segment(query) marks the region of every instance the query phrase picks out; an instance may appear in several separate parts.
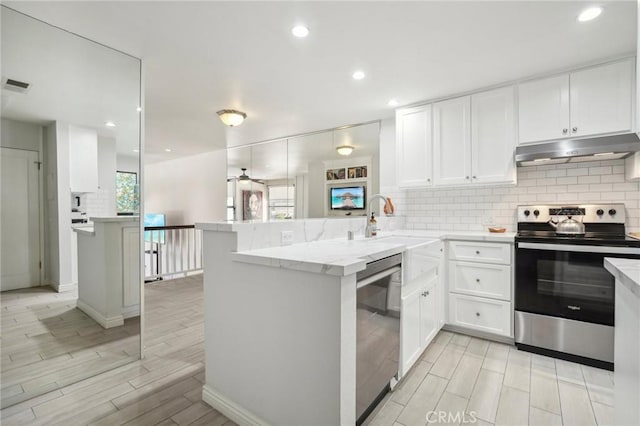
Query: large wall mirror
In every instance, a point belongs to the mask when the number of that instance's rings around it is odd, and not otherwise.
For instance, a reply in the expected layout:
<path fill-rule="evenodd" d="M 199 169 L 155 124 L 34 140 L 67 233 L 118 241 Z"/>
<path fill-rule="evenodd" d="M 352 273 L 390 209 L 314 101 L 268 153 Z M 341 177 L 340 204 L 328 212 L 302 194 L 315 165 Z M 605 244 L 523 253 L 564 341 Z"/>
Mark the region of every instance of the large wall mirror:
<path fill-rule="evenodd" d="M 2 317 L 1 404 L 3 408 L 108 370 L 140 358 L 140 233 L 139 214 L 141 63 L 138 59 L 52 26 L 3 6 L 1 34 L 2 62 L 1 161 L 1 291 Z"/>
<path fill-rule="evenodd" d="M 309 218 L 323 218 L 365 215 L 368 196 L 379 192 L 379 156 L 380 122 L 372 122 L 242 147 L 231 148 L 227 150 L 228 177 L 227 220 L 233 221 L 254 220 L 264 221 Z"/>

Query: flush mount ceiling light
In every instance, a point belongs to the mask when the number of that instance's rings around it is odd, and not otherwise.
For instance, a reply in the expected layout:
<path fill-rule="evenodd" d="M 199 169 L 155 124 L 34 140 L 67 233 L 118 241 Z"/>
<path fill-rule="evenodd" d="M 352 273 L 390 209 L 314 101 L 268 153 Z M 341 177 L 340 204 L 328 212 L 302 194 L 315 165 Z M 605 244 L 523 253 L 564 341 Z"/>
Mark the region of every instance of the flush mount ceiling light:
<path fill-rule="evenodd" d="M 388 106 L 394 107 L 396 107 L 400 104 L 399 103 L 396 99 L 391 99 L 390 101 L 389 99 Z"/>
<path fill-rule="evenodd" d="M 171 152 L 171 149 L 167 148 L 163 150 L 168 153 L 169 152 Z"/>
<path fill-rule="evenodd" d="M 602 8 L 600 7 L 593 7 L 586 9 L 579 14 L 578 18 L 577 18 L 579 22 L 585 22 L 590 21 L 598 17 L 602 12 Z"/>
<path fill-rule="evenodd" d="M 343 146 L 338 146 L 336 149 L 339 155 L 348 156 L 354 151 L 354 147 L 353 146 L 345 145 L 341 145 Z"/>
<path fill-rule="evenodd" d="M 356 70 L 352 75 L 353 79 L 357 80 L 361 80 L 365 78 L 365 76 L 366 76 L 364 72 L 360 70 Z"/>
<path fill-rule="evenodd" d="M 309 32 L 309 30 L 306 26 L 302 25 L 297 25 L 291 29 L 291 33 L 296 37 L 300 38 L 304 38 L 308 36 Z"/>
<path fill-rule="evenodd" d="M 105 126 L 108 127 L 116 127 L 116 124 L 112 121 L 107 121 L 106 123 L 105 121 Z"/>
<path fill-rule="evenodd" d="M 232 127 L 240 125 L 246 119 L 247 115 L 246 113 L 237 110 L 229 109 L 224 109 L 217 112 L 222 122 L 226 125 Z"/>

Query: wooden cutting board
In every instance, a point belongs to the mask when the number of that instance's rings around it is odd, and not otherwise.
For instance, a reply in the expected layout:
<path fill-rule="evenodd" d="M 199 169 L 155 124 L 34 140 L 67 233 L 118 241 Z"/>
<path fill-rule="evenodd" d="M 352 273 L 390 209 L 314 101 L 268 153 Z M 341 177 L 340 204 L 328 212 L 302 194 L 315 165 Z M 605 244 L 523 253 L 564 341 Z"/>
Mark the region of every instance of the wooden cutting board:
<path fill-rule="evenodd" d="M 628 233 L 629 236 L 636 239 L 640 239 L 640 232 L 632 232 Z"/>

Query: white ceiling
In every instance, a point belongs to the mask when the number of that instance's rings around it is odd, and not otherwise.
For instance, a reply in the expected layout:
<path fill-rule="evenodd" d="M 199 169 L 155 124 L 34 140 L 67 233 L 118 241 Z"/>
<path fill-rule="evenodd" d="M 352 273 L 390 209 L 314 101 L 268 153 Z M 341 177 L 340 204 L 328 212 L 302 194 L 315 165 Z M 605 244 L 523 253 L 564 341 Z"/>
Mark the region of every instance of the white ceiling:
<path fill-rule="evenodd" d="M 154 161 L 305 132 L 392 116 L 387 100 L 397 98 L 402 105 L 635 52 L 636 1 L 597 2 L 605 6 L 601 17 L 589 23 L 577 23 L 576 17 L 591 1 L 434 2 L 85 2 L 4 2 L 13 8 L 143 59 L 146 90 L 146 129 L 147 161 Z M 214 113 L 221 108 L 237 108 L 249 114 L 246 122 L 238 128 L 224 128 Z M 312 31 L 307 39 L 294 39 L 289 30 L 296 23 L 305 23 Z M 368 75 L 363 81 L 352 80 L 351 73 L 360 68 Z M 172 148 L 172 153 L 164 153 L 163 148 Z"/>

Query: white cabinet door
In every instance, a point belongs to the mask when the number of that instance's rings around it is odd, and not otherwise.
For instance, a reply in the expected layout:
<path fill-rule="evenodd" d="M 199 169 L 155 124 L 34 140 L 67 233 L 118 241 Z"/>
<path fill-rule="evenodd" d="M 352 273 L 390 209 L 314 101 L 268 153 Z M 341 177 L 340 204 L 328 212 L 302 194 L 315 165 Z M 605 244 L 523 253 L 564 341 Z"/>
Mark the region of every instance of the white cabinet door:
<path fill-rule="evenodd" d="M 420 307 L 422 296 L 421 297 L 422 288 L 402 298 L 401 325 L 401 343 L 402 375 L 406 374 L 411 367 L 417 360 L 422 352 L 421 347 L 420 322 Z"/>
<path fill-rule="evenodd" d="M 431 185 L 432 175 L 432 132 L 431 117 L 432 109 L 431 105 L 417 107 L 396 111 L 396 135 L 397 177 L 399 186 L 404 187 L 426 186 Z"/>
<path fill-rule="evenodd" d="M 514 151 L 516 143 L 514 108 L 515 87 L 512 86 L 471 95 L 471 157 L 472 183 L 493 183 L 497 182 L 512 183 L 516 182 L 516 168 L 514 158 Z"/>
<path fill-rule="evenodd" d="M 629 131 L 632 129 L 633 93 L 633 86 L 634 64 L 632 59 L 627 60 L 570 73 L 571 136 L 581 136 Z"/>
<path fill-rule="evenodd" d="M 464 184 L 471 181 L 470 160 L 471 151 L 470 144 L 471 139 L 470 124 L 470 96 L 465 96 L 440 102 L 433 104 L 433 135 L 434 181 L 435 185 L 451 185 Z"/>
<path fill-rule="evenodd" d="M 438 325 L 438 295 L 436 289 L 436 285 L 437 277 L 434 277 L 429 283 L 420 293 L 420 336 L 421 346 L 424 350 L 435 336 L 439 328 Z"/>
<path fill-rule="evenodd" d="M 69 126 L 69 172 L 71 192 L 96 192 L 98 189 L 98 156 L 97 133 L 95 130 L 73 126 Z"/>
<path fill-rule="evenodd" d="M 569 100 L 569 77 L 567 74 L 528 82 L 520 84 L 518 88 L 519 100 L 518 106 L 519 110 L 519 143 L 523 144 L 553 139 L 557 139 L 569 136 L 570 123 Z"/>

